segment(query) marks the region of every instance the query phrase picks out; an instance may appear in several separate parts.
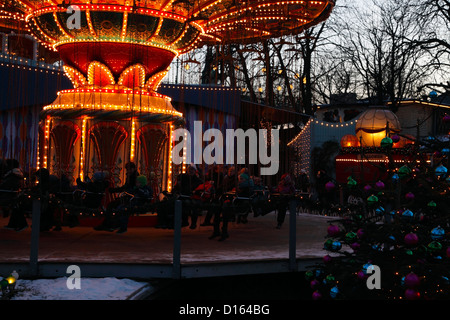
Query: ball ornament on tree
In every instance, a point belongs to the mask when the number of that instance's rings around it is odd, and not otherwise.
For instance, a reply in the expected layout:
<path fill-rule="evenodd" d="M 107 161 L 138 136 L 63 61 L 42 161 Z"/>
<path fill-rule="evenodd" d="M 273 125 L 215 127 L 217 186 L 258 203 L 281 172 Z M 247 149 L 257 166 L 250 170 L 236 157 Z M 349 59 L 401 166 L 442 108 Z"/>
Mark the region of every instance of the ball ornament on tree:
<path fill-rule="evenodd" d="M 372 195 L 368 197 L 367 200 L 368 204 L 371 205 L 371 206 L 376 204 L 379 200 L 377 196 L 373 195 Z"/>
<path fill-rule="evenodd" d="M 315 289 L 319 287 L 320 283 L 317 279 L 313 279 L 310 283 L 310 285 L 311 289 Z"/>
<path fill-rule="evenodd" d="M 347 184 L 349 188 L 353 188 L 356 187 L 357 183 L 357 181 L 350 176 L 349 178 L 348 176 L 347 183 Z"/>
<path fill-rule="evenodd" d="M 403 219 L 408 221 L 412 219 L 414 217 L 414 213 L 411 210 L 407 209 L 402 212 L 402 217 Z"/>
<path fill-rule="evenodd" d="M 409 246 L 413 246 L 417 244 L 419 240 L 417 234 L 413 233 L 409 233 L 405 235 L 404 240 L 405 244 Z"/>
<path fill-rule="evenodd" d="M 330 237 L 332 237 L 337 236 L 340 232 L 339 226 L 335 225 L 331 225 L 327 228 L 327 232 Z"/>
<path fill-rule="evenodd" d="M 364 186 L 364 190 L 365 192 L 369 192 L 372 188 L 372 185 L 371 187 L 368 183 L 368 185 Z"/>
<path fill-rule="evenodd" d="M 442 119 L 443 122 L 445 123 L 449 123 L 450 121 L 450 116 L 449 114 L 445 114 Z"/>
<path fill-rule="evenodd" d="M 322 298 L 322 294 L 317 290 L 313 292 L 312 297 L 313 300 L 320 300 Z"/>
<path fill-rule="evenodd" d="M 431 208 L 435 208 L 437 205 L 435 201 L 431 200 L 432 201 L 428 202 L 427 207 Z"/>
<path fill-rule="evenodd" d="M 399 142 L 400 140 L 400 136 L 396 134 L 392 135 L 394 136 L 391 136 L 392 141 L 395 143 Z"/>
<path fill-rule="evenodd" d="M 409 288 L 405 290 L 405 298 L 408 300 L 416 300 L 420 298 L 420 292 L 414 289 Z"/>
<path fill-rule="evenodd" d="M 439 179 L 443 179 L 447 176 L 447 172 L 448 170 L 445 166 L 441 165 L 439 165 L 435 170 L 435 176 Z"/>
<path fill-rule="evenodd" d="M 324 244 L 324 249 L 330 251 L 331 251 L 332 246 L 333 242 L 333 240 L 331 239 L 327 239 Z"/>
<path fill-rule="evenodd" d="M 382 148 L 387 149 L 392 148 L 393 144 L 393 140 L 390 137 L 386 137 L 381 140 L 380 145 Z"/>
<path fill-rule="evenodd" d="M 398 173 L 399 177 L 402 178 L 403 178 L 411 174 L 412 170 L 406 165 L 403 165 L 403 166 L 399 168 Z"/>
<path fill-rule="evenodd" d="M 445 231 L 442 227 L 438 226 L 438 227 L 432 229 L 431 232 L 431 238 L 434 240 L 438 240 L 442 239 L 445 235 Z"/>
<path fill-rule="evenodd" d="M 323 258 L 323 262 L 326 264 L 331 262 L 332 261 L 332 257 L 329 255 L 325 255 Z"/>
<path fill-rule="evenodd" d="M 339 292 L 339 290 L 337 286 L 335 286 L 331 288 L 330 291 L 330 296 L 333 300 L 334 299 L 338 296 Z"/>
<path fill-rule="evenodd" d="M 420 279 L 415 273 L 411 272 L 412 273 L 407 274 L 404 279 L 404 285 L 408 288 L 415 288 L 419 286 L 420 284 Z"/>
<path fill-rule="evenodd" d="M 342 245 L 340 241 L 336 240 L 337 241 L 333 241 L 331 245 L 331 249 L 330 250 L 335 252 L 340 250 L 342 247 Z"/>
<path fill-rule="evenodd" d="M 325 184 L 325 189 L 329 192 L 335 189 L 335 184 L 332 182 L 330 181 Z"/>
<path fill-rule="evenodd" d="M 359 250 L 361 246 L 360 243 L 356 242 L 354 242 L 350 244 L 350 248 L 354 251 L 355 251 L 355 252 Z"/>
<path fill-rule="evenodd" d="M 360 240 L 361 239 L 364 237 L 364 230 L 361 228 L 357 230 L 357 236 Z"/>
<path fill-rule="evenodd" d="M 375 187 L 376 185 L 376 188 L 380 189 L 384 189 L 385 187 L 384 181 L 383 183 L 380 179 L 377 183 L 376 181 Z"/>
<path fill-rule="evenodd" d="M 410 192 L 409 192 L 405 194 L 405 199 L 409 201 L 414 200 L 415 196 L 414 193 Z"/>
<path fill-rule="evenodd" d="M 346 232 L 345 239 L 346 243 L 351 243 L 355 241 L 357 237 L 357 234 L 355 232 L 351 231 L 347 233 Z"/>
<path fill-rule="evenodd" d="M 433 241 L 429 243 L 427 247 L 428 249 L 431 253 L 435 253 L 441 250 L 442 248 L 442 244 L 440 242 L 436 241 Z"/>

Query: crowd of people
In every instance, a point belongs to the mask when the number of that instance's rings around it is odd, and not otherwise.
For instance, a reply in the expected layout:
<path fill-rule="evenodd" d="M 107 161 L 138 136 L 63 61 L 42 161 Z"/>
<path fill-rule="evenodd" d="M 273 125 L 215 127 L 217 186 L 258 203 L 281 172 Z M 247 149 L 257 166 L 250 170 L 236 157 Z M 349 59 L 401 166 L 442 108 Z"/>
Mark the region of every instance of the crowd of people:
<path fill-rule="evenodd" d="M 84 181 L 78 178 L 75 185 L 71 185 L 68 178 L 63 175 L 59 178 L 49 174 L 48 169 L 42 168 L 33 174 L 28 189 L 24 184 L 24 176 L 16 160 L 6 160 L 2 166 L 3 170 L 0 182 L 0 204 L 4 217 L 10 216 L 9 222 L 6 228 L 20 231 L 28 227 L 26 215 L 31 213 L 33 195 L 40 199 L 41 211 L 40 231 L 61 230 L 62 225 L 73 227 L 78 224 L 76 212 L 80 211 L 80 206 L 86 210 L 100 210 L 104 217 L 101 223 L 93 228 L 98 231 L 115 231 L 120 234 L 127 232 L 129 216 L 141 210 L 156 212 L 158 217 L 156 228 L 173 228 L 174 222 L 175 200 L 182 200 L 182 227 L 197 228 L 199 217 L 206 213 L 200 226 L 212 226 L 212 233 L 209 239 L 218 238 L 221 242 L 229 237 L 229 222 L 247 223 L 249 214 L 255 217 L 262 216 L 272 211 L 277 210 L 277 221 L 276 228 L 281 228 L 284 222 L 287 209 L 291 210 L 289 204 L 295 200 L 296 188 L 294 178 L 286 172 L 275 187 L 264 186 L 260 177 L 250 175 L 247 168 L 242 168 L 238 171 L 234 166 L 227 167 L 216 165 L 209 166 L 205 174 L 194 165 L 188 166 L 186 172 L 178 175 L 171 192 L 162 192 L 154 186 L 154 181 L 139 173 L 134 162 L 126 163 L 126 180 L 120 187 L 113 187 L 108 173 L 101 171 L 95 172 L 91 178 L 87 177 Z M 73 214 L 67 214 L 67 207 L 62 207 L 60 203 L 78 206 Z M 298 187 L 303 191 L 307 181 L 298 181 L 303 185 Z M 105 193 L 115 196 L 105 202 Z M 27 190 L 24 194 L 21 190 Z"/>
<path fill-rule="evenodd" d="M 253 214 L 253 217 L 262 216 L 272 211 L 277 211 L 277 230 L 282 227 L 288 208 L 296 208 L 296 205 L 290 207 L 290 203 L 297 201 L 295 196 L 297 191 L 294 180 L 288 173 L 284 174 L 276 187 L 264 186 L 260 177 L 250 175 L 248 168 L 242 168 L 238 171 L 234 166 L 225 167 L 218 165 L 211 165 L 203 178 L 201 174 L 195 165 L 190 165 L 185 173 L 178 176 L 176 183 L 171 194 L 166 194 L 164 198 L 166 206 L 159 212 L 157 228 L 165 228 L 173 225 L 173 216 L 174 200 L 182 200 L 182 226 L 188 226 L 194 230 L 197 226 L 198 218 L 201 211 L 207 212 L 200 226 L 213 226 L 213 231 L 209 239 L 217 239 L 221 242 L 229 237 L 229 223 L 233 221 L 240 223 L 247 223 L 249 214 Z M 307 181 L 303 180 L 305 189 Z"/>

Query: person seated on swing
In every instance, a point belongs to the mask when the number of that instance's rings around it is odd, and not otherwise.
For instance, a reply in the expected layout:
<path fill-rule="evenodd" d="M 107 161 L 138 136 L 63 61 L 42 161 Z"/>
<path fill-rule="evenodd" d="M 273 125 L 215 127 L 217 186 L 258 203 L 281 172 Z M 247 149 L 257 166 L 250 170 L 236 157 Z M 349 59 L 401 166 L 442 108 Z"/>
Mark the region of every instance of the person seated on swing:
<path fill-rule="evenodd" d="M 101 171 L 93 173 L 92 180 L 88 178 L 87 181 L 82 182 L 80 178 L 76 179 L 78 189 L 83 191 L 84 195 L 83 199 L 80 199 L 80 204 L 88 208 L 95 209 L 100 208 L 102 199 L 107 188 L 109 186 L 108 173 Z"/>
<path fill-rule="evenodd" d="M 1 177 L 0 188 L 0 207 L 3 212 L 3 216 L 5 217 L 9 216 L 11 212 L 11 208 L 14 200 L 18 194 L 18 192 L 23 185 L 24 177 L 22 172 L 19 166 L 19 162 L 14 159 L 8 159 L 5 161 L 6 165 L 6 173 Z"/>
<path fill-rule="evenodd" d="M 133 212 L 133 210 L 142 206 L 146 204 L 151 201 L 152 197 L 152 192 L 151 188 L 147 185 L 147 178 L 145 175 L 141 175 L 136 178 L 136 184 L 134 188 L 128 194 L 130 197 L 128 201 L 125 200 L 116 210 L 119 215 L 119 229 L 116 234 L 121 234 L 127 232 L 129 217 Z"/>
<path fill-rule="evenodd" d="M 254 186 L 253 188 L 254 192 L 254 196 L 252 199 L 252 207 L 254 215 L 254 217 L 257 217 L 265 215 L 271 211 L 270 206 L 268 202 L 269 191 L 267 190 L 265 185 L 262 182 L 262 181 L 261 177 L 255 177 L 257 176 L 253 177 Z"/>
<path fill-rule="evenodd" d="M 119 228 L 119 222 L 115 210 L 124 200 L 119 197 L 110 202 L 107 206 L 104 219 L 100 225 L 94 227 L 94 230 L 99 231 L 113 231 Z M 126 178 L 125 182 L 122 186 L 110 188 L 107 190 L 111 193 L 119 193 L 117 194 L 126 193 L 131 193 L 135 187 L 137 178 L 139 175 L 136 166 L 134 162 L 129 162 L 125 165 L 126 173 Z"/>
<path fill-rule="evenodd" d="M 224 241 L 229 237 L 228 228 L 228 224 L 234 215 L 236 210 L 243 213 L 246 209 L 246 203 L 243 203 L 244 199 L 236 199 L 235 203 L 232 198 L 228 195 L 226 195 L 223 204 L 222 210 L 217 212 L 214 217 L 213 228 L 213 233 L 208 239 L 213 239 L 219 236 L 219 241 Z M 238 197 L 249 198 L 253 193 L 253 181 L 251 181 L 249 176 L 245 173 L 239 174 L 239 182 L 236 188 L 234 188 L 235 196 Z M 220 228 L 220 222 L 222 222 L 222 228 Z M 242 222 L 246 220 L 241 220 Z"/>
<path fill-rule="evenodd" d="M 222 168 L 218 165 L 213 165 L 208 171 L 206 177 L 205 182 L 209 181 L 213 181 L 213 192 L 210 196 L 209 200 L 209 204 L 205 218 L 201 226 L 213 226 L 212 220 L 216 212 L 221 209 L 220 197 L 222 194 L 224 176 L 222 172 Z"/>
<path fill-rule="evenodd" d="M 49 206 L 49 179 L 50 175 L 48 170 L 45 168 L 40 168 L 33 176 L 33 178 L 37 179 L 38 183 L 27 193 L 20 195 L 12 208 L 10 219 L 8 224 L 5 228 L 14 230 L 19 232 L 27 228 L 28 224 L 25 215 L 26 212 L 32 212 L 32 199 L 40 199 L 40 210 L 41 215 L 40 220 L 41 224 L 40 231 L 46 231 L 47 227 L 44 223 L 47 223 L 46 219 L 49 215 L 47 211 Z"/>
<path fill-rule="evenodd" d="M 173 189 L 173 193 L 178 194 L 183 202 L 182 209 L 182 226 L 189 226 L 188 217 L 191 216 L 191 222 L 190 229 L 196 229 L 200 209 L 196 206 L 194 202 L 191 198 L 195 189 L 204 182 L 197 176 L 197 170 L 196 166 L 192 164 L 188 168 L 187 173 L 180 174 L 177 178 L 177 181 Z"/>

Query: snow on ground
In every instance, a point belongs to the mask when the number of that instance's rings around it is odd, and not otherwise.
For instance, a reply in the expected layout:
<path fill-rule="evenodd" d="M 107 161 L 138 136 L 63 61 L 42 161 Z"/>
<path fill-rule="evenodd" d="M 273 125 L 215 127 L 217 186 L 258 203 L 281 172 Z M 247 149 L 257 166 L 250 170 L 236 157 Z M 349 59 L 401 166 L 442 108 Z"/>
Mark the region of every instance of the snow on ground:
<path fill-rule="evenodd" d="M 148 285 L 146 282 L 140 282 L 128 279 L 121 279 L 109 277 L 107 278 L 80 278 L 80 289 L 69 289 L 67 284 L 68 280 L 73 286 L 74 282 L 66 277 L 52 279 L 44 279 L 32 280 L 18 279 L 16 287 L 17 292 L 10 300 L 125 300 L 131 297 Z"/>

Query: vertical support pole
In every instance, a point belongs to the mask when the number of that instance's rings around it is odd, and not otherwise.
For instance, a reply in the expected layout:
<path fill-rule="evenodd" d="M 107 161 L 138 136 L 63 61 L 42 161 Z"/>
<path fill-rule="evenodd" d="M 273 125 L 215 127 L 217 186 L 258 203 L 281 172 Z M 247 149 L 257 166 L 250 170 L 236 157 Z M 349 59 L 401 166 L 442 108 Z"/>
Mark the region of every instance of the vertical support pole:
<path fill-rule="evenodd" d="M 181 278 L 181 236 L 182 208 L 182 204 L 181 200 L 176 200 L 175 204 L 174 221 L 174 235 L 173 258 L 173 279 L 177 279 Z"/>
<path fill-rule="evenodd" d="M 40 199 L 33 199 L 32 206 L 32 230 L 31 234 L 30 257 L 30 271 L 33 276 L 36 276 L 38 273 L 38 253 L 39 247 L 40 225 L 41 207 L 41 203 Z"/>
<path fill-rule="evenodd" d="M 297 238 L 296 233 L 296 201 L 293 199 L 289 201 L 289 235 L 289 270 L 292 271 L 297 271 L 296 252 L 296 242 Z"/>

